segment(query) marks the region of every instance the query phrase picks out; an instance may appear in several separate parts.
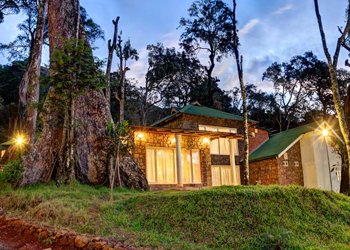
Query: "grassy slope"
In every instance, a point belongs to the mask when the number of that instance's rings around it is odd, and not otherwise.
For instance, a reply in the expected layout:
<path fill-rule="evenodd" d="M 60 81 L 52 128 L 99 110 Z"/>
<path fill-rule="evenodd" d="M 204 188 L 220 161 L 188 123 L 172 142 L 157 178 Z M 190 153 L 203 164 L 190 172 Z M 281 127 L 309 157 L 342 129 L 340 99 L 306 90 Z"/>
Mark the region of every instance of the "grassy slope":
<path fill-rule="evenodd" d="M 96 188 L 75 184 L 75 185 L 57 188 L 53 185 L 40 185 L 14 191 L 8 188 L 0 187 L 0 205 L 7 213 L 32 219 L 58 227 L 63 227 L 73 229 L 81 233 L 89 233 L 117 238 L 135 246 L 147 246 L 182 249 L 271 249 L 277 246 L 287 249 L 318 249 L 322 247 L 326 249 L 350 249 L 350 198 L 344 196 L 316 190 L 309 190 L 298 187 L 227 187 L 187 192 L 150 192 L 144 193 L 121 190 L 115 192 L 115 203 L 108 202 L 108 189 L 102 187 Z"/>

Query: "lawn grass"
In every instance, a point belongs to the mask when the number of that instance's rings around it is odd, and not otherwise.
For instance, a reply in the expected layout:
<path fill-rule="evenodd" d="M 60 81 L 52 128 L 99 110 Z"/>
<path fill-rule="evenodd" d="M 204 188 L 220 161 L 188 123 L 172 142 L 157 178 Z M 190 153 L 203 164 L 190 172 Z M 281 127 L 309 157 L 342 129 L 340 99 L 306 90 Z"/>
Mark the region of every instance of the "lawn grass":
<path fill-rule="evenodd" d="M 342 195 L 294 186 L 288 187 L 271 186 L 225 187 L 183 192 L 177 191 L 151 192 L 141 192 L 119 189 L 114 192 L 114 203 L 109 202 L 109 190 L 104 187 L 93 187 L 77 184 L 57 188 L 55 185 L 38 185 L 21 189 L 13 190 L 7 186 L 0 186 L 0 206 L 10 215 L 19 216 L 60 228 L 68 228 L 79 232 L 115 238 L 135 247 L 161 247 L 167 249 L 318 249 L 350 249 L 350 198 Z"/>

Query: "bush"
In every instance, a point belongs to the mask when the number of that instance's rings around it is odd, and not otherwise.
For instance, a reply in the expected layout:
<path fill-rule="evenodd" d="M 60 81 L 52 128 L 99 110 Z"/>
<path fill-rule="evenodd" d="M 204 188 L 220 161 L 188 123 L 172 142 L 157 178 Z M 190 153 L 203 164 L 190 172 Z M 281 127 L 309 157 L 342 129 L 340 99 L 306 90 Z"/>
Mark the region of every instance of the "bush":
<path fill-rule="evenodd" d="M 16 160 L 11 160 L 7 162 L 4 166 L 2 173 L 0 173 L 0 181 L 12 184 L 15 184 L 22 179 L 23 168 L 21 159 L 14 159 Z"/>

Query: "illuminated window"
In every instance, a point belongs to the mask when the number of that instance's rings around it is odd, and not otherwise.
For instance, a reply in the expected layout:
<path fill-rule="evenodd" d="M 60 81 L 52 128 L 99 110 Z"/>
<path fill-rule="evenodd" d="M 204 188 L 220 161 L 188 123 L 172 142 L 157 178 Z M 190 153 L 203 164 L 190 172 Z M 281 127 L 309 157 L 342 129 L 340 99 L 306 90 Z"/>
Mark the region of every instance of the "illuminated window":
<path fill-rule="evenodd" d="M 222 166 L 214 165 L 216 166 L 212 166 L 212 186 L 232 185 L 234 185 L 234 183 L 233 170 L 231 166 Z"/>
<path fill-rule="evenodd" d="M 200 164 L 199 150 L 182 150 L 182 163 L 183 183 L 186 184 L 199 184 L 201 183 L 201 179 Z"/>
<path fill-rule="evenodd" d="M 294 165 L 295 167 L 299 167 L 299 161 L 294 161 Z"/>
<path fill-rule="evenodd" d="M 177 184 L 177 173 L 176 154 L 176 150 L 172 148 L 148 148 L 146 151 L 146 173 L 147 179 L 150 184 Z M 182 160 L 182 175 L 184 184 L 201 184 L 200 159 L 199 150 L 181 150 Z"/>
<path fill-rule="evenodd" d="M 284 167 L 288 167 L 289 164 L 287 160 L 284 160 L 282 163 L 283 168 Z"/>
<path fill-rule="evenodd" d="M 177 184 L 176 165 L 176 158 L 175 149 L 167 148 L 161 148 L 157 149 L 146 149 L 146 173 L 147 179 L 150 184 Z"/>
<path fill-rule="evenodd" d="M 284 160 L 288 160 L 288 153 L 285 153 L 283 156 Z"/>
<path fill-rule="evenodd" d="M 225 138 L 218 138 L 220 139 L 215 139 L 211 141 L 211 147 L 210 145 L 211 153 L 211 154 L 220 155 L 230 155 L 230 146 L 229 139 Z M 216 132 L 229 133 L 237 133 L 237 128 L 221 127 L 205 125 L 199 125 L 199 130 L 206 131 Z M 235 155 L 239 155 L 238 148 L 238 141 L 234 139 L 234 147 Z"/>

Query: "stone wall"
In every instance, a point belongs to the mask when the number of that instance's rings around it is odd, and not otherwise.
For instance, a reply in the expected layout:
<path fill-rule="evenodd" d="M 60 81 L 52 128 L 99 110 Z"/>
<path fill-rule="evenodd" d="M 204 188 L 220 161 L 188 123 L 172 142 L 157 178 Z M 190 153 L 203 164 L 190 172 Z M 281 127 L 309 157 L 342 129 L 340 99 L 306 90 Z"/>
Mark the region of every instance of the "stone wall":
<path fill-rule="evenodd" d="M 301 159 L 300 142 L 299 142 L 292 146 L 287 152 L 288 158 L 289 159 L 285 159 L 283 154 L 280 158 L 272 158 L 258 161 L 250 163 L 250 184 L 254 185 L 257 184 L 267 185 L 272 184 L 286 185 L 290 185 L 294 184 L 303 186 L 303 171 Z M 288 162 L 288 166 L 284 165 L 284 162 Z M 295 162 L 299 162 L 296 166 Z"/>
<path fill-rule="evenodd" d="M 182 113 L 177 117 L 165 124 L 160 127 L 176 128 L 185 129 L 198 130 L 198 125 L 206 125 L 224 127 L 237 128 L 237 134 L 243 134 L 244 128 L 243 121 L 231 120 L 220 118 L 207 117 L 207 116 L 194 115 Z M 267 131 L 262 129 L 259 129 L 255 123 L 250 123 L 249 134 L 249 149 L 251 153 L 253 151 L 269 139 L 269 135 Z M 243 140 L 239 140 L 238 142 L 239 156 L 236 161 L 236 165 L 239 165 L 243 158 L 243 150 L 244 144 Z M 219 159 L 214 156 L 214 160 L 225 161 L 221 158 Z M 242 180 L 244 174 L 240 174 Z M 240 181 L 243 183 L 243 180 Z"/>
<path fill-rule="evenodd" d="M 116 250 L 131 249 L 130 247 L 121 242 L 100 237 L 96 237 L 89 235 L 79 235 L 73 231 L 59 230 L 49 227 L 47 227 L 17 218 L 10 218 L 6 217 L 0 213 L 0 231 L 5 234 L 9 232 L 20 235 L 24 242 L 28 243 L 28 248 L 27 248 L 27 244 L 22 248 L 19 249 L 39 249 L 36 243 L 40 243 L 40 245 L 45 245 L 46 249 L 78 249 L 87 250 L 91 249 L 102 250 Z M 44 247 L 39 248 L 44 250 Z M 35 248 L 31 248 L 35 245 Z"/>
<path fill-rule="evenodd" d="M 175 134 L 171 133 L 160 133 L 145 131 L 141 133 L 145 136 L 141 139 L 135 138 L 135 148 L 133 151 L 133 156 L 136 161 L 141 169 L 146 175 L 146 147 L 154 147 L 175 148 Z M 199 136 L 195 136 L 183 135 L 181 142 L 181 149 L 198 149 L 200 156 L 201 178 L 202 182 L 202 186 L 211 186 L 211 165 L 210 148 L 210 144 L 202 142 L 203 138 Z M 135 133 L 139 133 L 136 130 Z"/>

